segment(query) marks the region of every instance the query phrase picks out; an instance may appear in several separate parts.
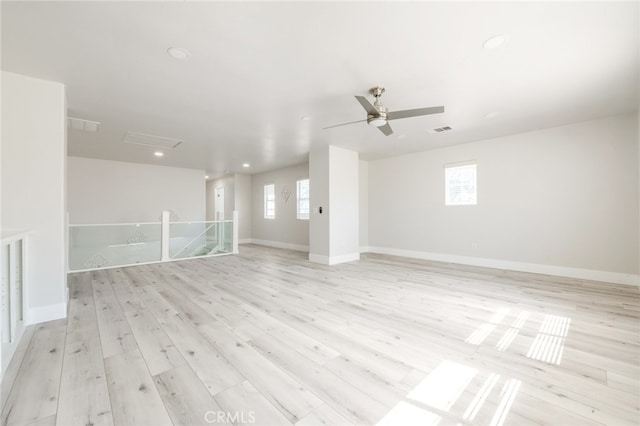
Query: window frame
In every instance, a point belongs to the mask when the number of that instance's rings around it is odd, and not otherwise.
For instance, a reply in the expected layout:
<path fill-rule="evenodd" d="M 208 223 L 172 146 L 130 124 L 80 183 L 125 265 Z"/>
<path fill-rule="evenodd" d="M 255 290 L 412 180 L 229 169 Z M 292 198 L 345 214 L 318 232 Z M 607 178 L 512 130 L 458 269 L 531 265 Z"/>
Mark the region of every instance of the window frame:
<path fill-rule="evenodd" d="M 272 220 L 276 218 L 276 205 L 275 184 L 273 183 L 265 183 L 263 187 L 263 218 L 265 219 Z M 271 215 L 269 215 L 268 203 L 273 202 L 273 210 Z M 273 197 L 272 199 L 268 197 L 270 195 L 267 190 L 268 186 L 272 188 L 272 193 Z"/>
<path fill-rule="evenodd" d="M 477 161 L 468 161 L 461 163 L 447 164 L 443 165 L 444 171 L 445 206 L 474 206 L 478 204 L 478 176 Z M 473 193 L 465 193 L 464 196 L 471 198 L 468 200 L 456 201 L 451 198 L 451 190 L 453 186 L 452 178 L 451 174 L 454 169 L 459 169 L 470 168 L 473 167 L 473 181 L 472 185 L 473 189 Z M 460 183 L 456 183 L 456 186 L 462 187 L 470 184 Z"/>
<path fill-rule="evenodd" d="M 311 210 L 310 205 L 310 187 L 309 178 L 300 178 L 302 179 L 297 179 L 296 184 L 296 219 L 301 220 L 310 220 L 310 214 Z M 300 193 L 300 187 L 301 183 L 307 181 L 307 198 L 301 198 Z M 307 200 L 307 210 L 306 215 L 301 214 L 300 208 L 300 204 L 301 200 Z"/>

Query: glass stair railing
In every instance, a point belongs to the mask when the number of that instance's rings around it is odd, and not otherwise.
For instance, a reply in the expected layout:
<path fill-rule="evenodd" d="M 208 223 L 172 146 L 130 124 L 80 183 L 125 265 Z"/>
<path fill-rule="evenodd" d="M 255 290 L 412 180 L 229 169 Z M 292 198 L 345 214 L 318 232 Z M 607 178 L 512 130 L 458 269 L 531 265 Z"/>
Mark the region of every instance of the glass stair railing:
<path fill-rule="evenodd" d="M 237 212 L 234 212 L 234 220 L 202 222 L 170 222 L 168 212 L 163 212 L 163 221 L 150 223 L 81 225 L 69 225 L 69 259 L 68 263 L 70 272 L 90 270 L 193 258 L 223 255 L 237 253 Z"/>

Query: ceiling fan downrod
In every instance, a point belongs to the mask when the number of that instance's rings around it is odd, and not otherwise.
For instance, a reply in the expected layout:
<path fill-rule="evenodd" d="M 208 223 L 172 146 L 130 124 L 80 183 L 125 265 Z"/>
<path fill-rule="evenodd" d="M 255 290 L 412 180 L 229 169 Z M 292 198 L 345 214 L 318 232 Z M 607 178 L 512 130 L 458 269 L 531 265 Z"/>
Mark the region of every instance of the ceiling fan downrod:
<path fill-rule="evenodd" d="M 381 86 L 377 86 L 370 89 L 370 93 L 375 97 L 374 106 L 381 114 L 386 114 L 388 110 L 387 109 L 382 103 L 381 98 L 382 94 L 385 92 L 385 88 Z"/>

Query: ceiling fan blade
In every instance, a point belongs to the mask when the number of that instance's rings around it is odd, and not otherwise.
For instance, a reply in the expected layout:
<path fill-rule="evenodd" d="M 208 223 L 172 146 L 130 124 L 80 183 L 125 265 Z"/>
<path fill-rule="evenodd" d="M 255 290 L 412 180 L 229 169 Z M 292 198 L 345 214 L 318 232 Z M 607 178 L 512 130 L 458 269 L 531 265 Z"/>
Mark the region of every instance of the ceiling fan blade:
<path fill-rule="evenodd" d="M 386 124 L 380 127 L 378 127 L 379 130 L 387 136 L 391 135 L 393 132 L 393 131 L 388 122 Z"/>
<path fill-rule="evenodd" d="M 367 121 L 367 119 L 363 119 L 365 120 L 360 120 L 344 123 L 336 125 L 325 127 L 324 126 L 323 130 L 348 125 L 356 123 L 363 122 Z"/>
<path fill-rule="evenodd" d="M 440 113 L 444 113 L 444 106 L 438 106 L 436 107 L 432 107 L 416 109 L 390 112 L 387 113 L 387 119 L 391 120 L 421 116 Z"/>
<path fill-rule="evenodd" d="M 365 97 L 361 96 L 354 96 L 367 112 L 368 114 L 379 115 L 379 113 L 376 109 Z"/>

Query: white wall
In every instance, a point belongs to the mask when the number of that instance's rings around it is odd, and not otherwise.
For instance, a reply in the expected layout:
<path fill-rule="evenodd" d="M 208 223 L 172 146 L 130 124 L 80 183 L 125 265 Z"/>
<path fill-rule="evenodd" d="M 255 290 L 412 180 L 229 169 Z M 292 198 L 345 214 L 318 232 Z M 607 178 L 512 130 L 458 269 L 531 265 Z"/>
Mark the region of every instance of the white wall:
<path fill-rule="evenodd" d="M 637 115 L 634 113 L 450 147 L 431 151 L 369 162 L 369 243 L 375 251 L 475 264 L 621 282 L 637 282 L 639 230 Z M 478 170 L 478 206 L 444 206 L 444 164 L 476 159 Z"/>
<path fill-rule="evenodd" d="M 239 242 L 245 242 L 251 239 L 252 225 L 252 179 L 250 175 L 242 174 L 234 174 L 234 209 L 238 211 L 239 215 L 238 219 L 239 223 Z"/>
<path fill-rule="evenodd" d="M 368 162 L 364 161 L 359 161 L 359 242 L 361 251 L 366 251 L 369 244 L 368 232 L 369 222 L 368 218 L 369 214 L 369 207 L 368 194 L 369 188 L 368 183 L 369 179 L 368 170 Z"/>
<path fill-rule="evenodd" d="M 309 178 L 309 165 L 307 163 L 260 174 L 252 175 L 251 184 L 252 196 L 251 200 L 252 216 L 252 227 L 251 238 L 253 242 L 267 245 L 304 251 L 308 251 L 309 241 L 309 221 L 296 219 L 296 180 Z M 263 197 L 264 185 L 268 183 L 274 183 L 276 196 L 276 219 L 265 219 L 263 213 Z M 284 200 L 282 193 L 286 189 L 290 194 L 288 201 Z M 310 181 L 310 188 L 312 192 L 314 183 Z"/>
<path fill-rule="evenodd" d="M 33 234 L 29 238 L 27 277 L 29 285 L 27 319 L 31 323 L 66 317 L 66 287 L 66 234 L 65 230 L 66 210 L 65 171 L 66 163 L 66 102 L 64 84 L 31 78 L 2 71 L 2 130 L 1 134 L 2 228 L 3 233 L 12 230 L 30 230 Z"/>
<path fill-rule="evenodd" d="M 359 238 L 359 167 L 358 152 L 344 149 L 329 145 L 330 193 L 329 219 L 330 223 L 330 264 L 360 259 L 359 258 L 360 249 Z"/>
<path fill-rule="evenodd" d="M 204 170 L 199 170 L 133 163 L 74 157 L 68 157 L 69 224 L 152 222 L 160 221 L 161 210 L 173 211 L 179 221 L 205 221 L 205 187 Z"/>

